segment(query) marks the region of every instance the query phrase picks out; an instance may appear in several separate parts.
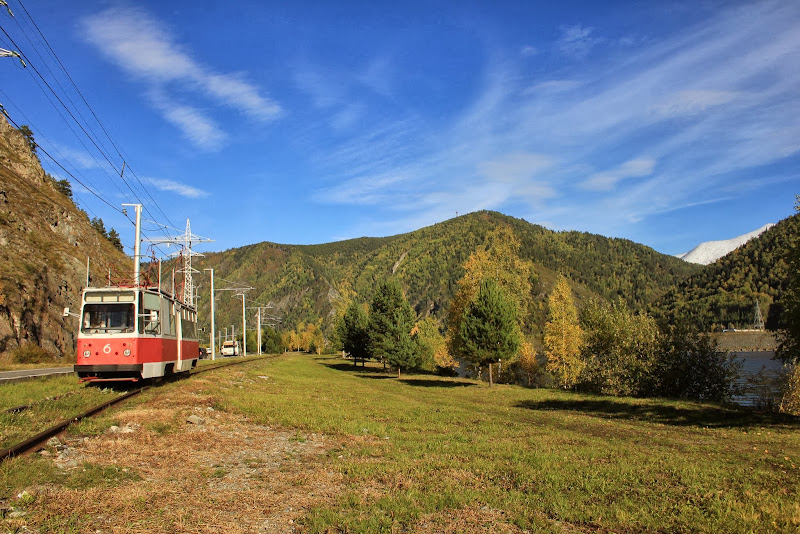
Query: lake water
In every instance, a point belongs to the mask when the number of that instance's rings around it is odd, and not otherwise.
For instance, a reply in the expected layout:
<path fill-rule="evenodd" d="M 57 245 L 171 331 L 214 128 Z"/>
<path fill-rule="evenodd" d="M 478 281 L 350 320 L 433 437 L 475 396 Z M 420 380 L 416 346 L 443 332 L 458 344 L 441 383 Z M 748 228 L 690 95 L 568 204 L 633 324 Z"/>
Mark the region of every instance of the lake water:
<path fill-rule="evenodd" d="M 760 407 L 764 408 L 779 405 L 782 393 L 781 388 L 785 382 L 785 378 L 790 369 L 781 362 L 773 359 L 775 353 L 771 351 L 761 351 L 759 352 L 733 352 L 742 366 L 738 383 L 744 390 L 743 394 L 733 398 L 734 402 L 746 406 Z"/>

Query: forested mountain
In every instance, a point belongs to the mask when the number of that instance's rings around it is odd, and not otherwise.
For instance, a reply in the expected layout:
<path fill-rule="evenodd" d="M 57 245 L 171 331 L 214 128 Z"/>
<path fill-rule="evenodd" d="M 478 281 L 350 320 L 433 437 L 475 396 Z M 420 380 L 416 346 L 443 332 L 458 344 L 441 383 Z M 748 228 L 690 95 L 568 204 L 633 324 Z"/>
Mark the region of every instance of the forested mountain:
<path fill-rule="evenodd" d="M 651 306 L 650 311 L 658 319 L 672 321 L 677 317 L 685 317 L 707 330 L 727 328 L 747 328 L 752 325 L 757 301 L 768 329 L 779 329 L 782 310 L 781 301 L 787 284 L 788 270 L 785 255 L 792 243 L 796 243 L 800 233 L 800 214 L 783 220 L 760 235 L 702 270 L 671 288 Z"/>
<path fill-rule="evenodd" d="M 269 302 L 274 306 L 273 313 L 282 317 L 286 326 L 293 327 L 300 321 L 315 322 L 328 330 L 337 308 L 355 298 L 367 302 L 377 282 L 390 276 L 397 277 L 417 315 L 443 319 L 464 270 L 463 265 L 473 251 L 484 245 L 486 236 L 500 225 L 509 226 L 521 242 L 520 256 L 534 263 L 536 274 L 534 289 L 539 301 L 539 314 L 543 326 L 545 299 L 560 272 L 570 280 L 579 300 L 594 294 L 611 301 L 621 300 L 634 309 L 644 309 L 671 286 L 702 268 L 627 240 L 577 232 L 558 232 L 495 212 L 484 211 L 465 215 L 409 233 L 383 238 L 361 238 L 320 245 L 283 245 L 263 243 L 206 255 L 202 267 L 214 267 L 218 278 L 217 288 L 225 287 L 223 280 L 243 282 L 257 289 L 248 294 L 248 302 Z M 241 300 L 217 296 L 217 325 L 241 324 Z M 202 320 L 208 321 L 208 291 L 202 291 L 198 305 Z"/>

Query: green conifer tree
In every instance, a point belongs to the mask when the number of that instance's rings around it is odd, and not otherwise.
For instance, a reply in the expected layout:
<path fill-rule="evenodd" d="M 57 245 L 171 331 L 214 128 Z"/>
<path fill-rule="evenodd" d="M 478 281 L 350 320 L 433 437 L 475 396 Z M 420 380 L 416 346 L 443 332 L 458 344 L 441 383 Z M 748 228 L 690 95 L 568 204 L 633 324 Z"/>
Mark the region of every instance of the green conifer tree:
<path fill-rule="evenodd" d="M 487 365 L 489 369 L 489 384 L 493 384 L 491 365 L 499 361 L 506 360 L 515 356 L 520 344 L 519 330 L 517 326 L 516 307 L 506 296 L 501 287 L 492 279 L 486 279 L 481 284 L 475 299 L 467 306 L 460 324 L 459 338 L 464 356 L 472 363 L 478 365 Z"/>
<path fill-rule="evenodd" d="M 341 318 L 337 328 L 337 332 L 342 345 L 342 349 L 352 357 L 355 366 L 359 359 L 363 362 L 369 358 L 369 319 L 366 312 L 362 304 L 352 301 L 344 314 Z"/>
<path fill-rule="evenodd" d="M 113 228 L 108 232 L 107 237 L 108 239 L 115 248 L 121 252 L 124 252 L 124 248 L 121 241 L 120 237 L 117 231 Z"/>
<path fill-rule="evenodd" d="M 397 368 L 399 378 L 401 369 L 415 368 L 418 364 L 418 354 L 411 333 L 414 326 L 414 314 L 404 295 L 398 283 L 392 280 L 379 283 L 374 294 L 369 316 L 369 329 L 370 351 L 371 356 Z"/>

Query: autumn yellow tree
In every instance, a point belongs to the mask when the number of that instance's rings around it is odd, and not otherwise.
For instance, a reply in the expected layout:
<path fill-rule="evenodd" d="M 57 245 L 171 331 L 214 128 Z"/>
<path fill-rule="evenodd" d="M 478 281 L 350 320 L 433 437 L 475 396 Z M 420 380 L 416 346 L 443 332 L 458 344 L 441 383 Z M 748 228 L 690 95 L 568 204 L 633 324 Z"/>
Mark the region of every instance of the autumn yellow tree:
<path fill-rule="evenodd" d="M 565 388 L 573 387 L 586 364 L 581 357 L 581 346 L 583 333 L 579 323 L 577 310 L 573 301 L 570 287 L 563 275 L 558 281 L 548 299 L 548 320 L 545 325 L 544 343 L 546 348 L 547 363 L 545 368 L 553 374 L 560 385 Z"/>
<path fill-rule="evenodd" d="M 455 367 L 457 363 L 448 352 L 446 340 L 440 332 L 438 323 L 431 317 L 426 317 L 415 325 L 411 333 L 417 343 L 421 359 L 420 367 L 425 370 L 432 371 L 436 370 L 436 368 L 451 369 Z"/>
<path fill-rule="evenodd" d="M 780 409 L 781 412 L 797 416 L 800 415 L 800 365 L 795 364 L 795 366 L 789 374 L 787 386 L 781 402 Z"/>
<path fill-rule="evenodd" d="M 291 351 L 295 350 L 296 342 L 296 332 L 292 331 L 288 331 L 284 332 L 281 336 L 281 341 L 282 345 L 286 351 Z"/>
<path fill-rule="evenodd" d="M 520 243 L 510 226 L 500 226 L 487 235 L 486 244 L 474 252 L 464 264 L 465 273 L 458 282 L 458 290 L 451 303 L 447 321 L 447 348 L 450 355 L 462 357 L 464 353 L 459 334 L 465 310 L 474 300 L 483 281 L 489 279 L 494 280 L 504 293 L 513 306 L 516 313 L 518 334 L 525 330 L 526 323 L 530 317 L 530 307 L 532 303 L 532 286 L 535 275 L 532 262 L 519 258 Z"/>
<path fill-rule="evenodd" d="M 517 362 L 519 367 L 526 377 L 527 385 L 531 386 L 535 377 L 540 371 L 540 366 L 537 357 L 537 352 L 532 343 L 528 339 L 520 344 L 519 353 L 519 358 Z"/>

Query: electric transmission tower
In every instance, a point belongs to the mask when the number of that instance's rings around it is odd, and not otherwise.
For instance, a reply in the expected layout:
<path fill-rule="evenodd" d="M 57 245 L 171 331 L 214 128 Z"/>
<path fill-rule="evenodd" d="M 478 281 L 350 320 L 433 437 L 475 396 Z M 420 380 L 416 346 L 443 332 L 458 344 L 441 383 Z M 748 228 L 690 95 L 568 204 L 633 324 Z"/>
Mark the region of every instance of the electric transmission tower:
<path fill-rule="evenodd" d="M 191 233 L 189 218 L 187 219 L 185 233 L 181 236 L 146 240 L 155 244 L 173 244 L 182 246 L 180 250 L 169 255 L 182 257 L 183 265 L 177 272 L 183 274 L 184 278 L 184 283 L 182 299 L 186 304 L 194 304 L 194 293 L 193 274 L 201 272 L 192 268 L 192 256 L 202 256 L 202 254 L 192 251 L 193 244 L 208 242 L 213 242 L 213 240 L 195 235 Z"/>
<path fill-rule="evenodd" d="M 756 298 L 754 305 L 754 313 L 753 328 L 756 330 L 764 330 L 765 328 L 763 317 L 761 312 L 759 303 Z"/>

